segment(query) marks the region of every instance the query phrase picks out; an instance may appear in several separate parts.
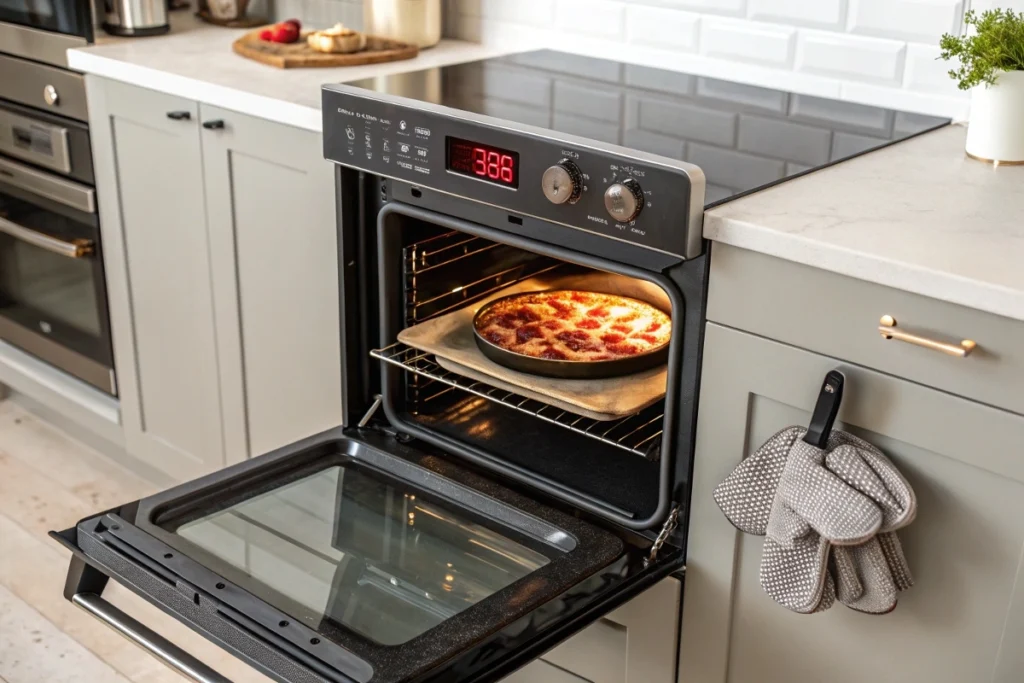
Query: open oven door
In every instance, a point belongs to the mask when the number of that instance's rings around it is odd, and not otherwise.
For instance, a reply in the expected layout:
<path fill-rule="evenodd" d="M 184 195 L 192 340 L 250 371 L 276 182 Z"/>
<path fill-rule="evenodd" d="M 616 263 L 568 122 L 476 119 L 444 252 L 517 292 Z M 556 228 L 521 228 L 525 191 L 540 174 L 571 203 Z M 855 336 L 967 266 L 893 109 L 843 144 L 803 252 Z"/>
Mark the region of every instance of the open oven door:
<path fill-rule="evenodd" d="M 679 513 L 674 508 L 666 529 L 656 540 L 605 521 L 559 510 L 464 469 L 439 452 L 429 452 L 370 427 L 334 430 L 88 519 L 53 536 L 74 553 L 64 595 L 196 681 L 227 680 L 101 598 L 107 579 L 114 579 L 275 680 L 292 682 L 385 683 L 412 681 L 478 682 L 499 680 L 682 566 L 682 550 L 665 540 Z"/>

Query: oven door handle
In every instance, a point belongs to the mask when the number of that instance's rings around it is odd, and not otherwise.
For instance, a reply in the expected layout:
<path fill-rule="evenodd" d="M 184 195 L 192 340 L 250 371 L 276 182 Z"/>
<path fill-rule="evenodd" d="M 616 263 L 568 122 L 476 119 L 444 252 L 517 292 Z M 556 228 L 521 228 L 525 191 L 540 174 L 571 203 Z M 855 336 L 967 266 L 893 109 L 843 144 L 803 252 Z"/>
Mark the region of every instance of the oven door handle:
<path fill-rule="evenodd" d="M 20 225 L 0 216 L 0 233 L 4 233 L 23 242 L 66 257 L 78 259 L 88 257 L 94 253 L 94 241 L 90 239 L 63 240 Z"/>
<path fill-rule="evenodd" d="M 176 671 L 198 683 L 232 683 L 230 680 L 119 609 L 96 593 L 75 593 L 71 599 L 72 603 L 81 608 Z"/>

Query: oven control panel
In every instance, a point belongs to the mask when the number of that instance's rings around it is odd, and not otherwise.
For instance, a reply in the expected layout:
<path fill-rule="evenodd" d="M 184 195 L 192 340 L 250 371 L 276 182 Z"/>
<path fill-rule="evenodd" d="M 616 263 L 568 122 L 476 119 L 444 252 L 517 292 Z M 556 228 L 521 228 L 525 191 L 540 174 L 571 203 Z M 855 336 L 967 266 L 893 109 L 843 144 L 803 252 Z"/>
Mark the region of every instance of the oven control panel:
<path fill-rule="evenodd" d="M 629 153 L 613 146 L 579 140 L 556 133 L 502 127 L 481 117 L 463 118 L 460 113 L 435 107 L 400 104 L 352 86 L 333 86 L 323 91 L 324 140 L 325 156 L 334 162 L 562 225 L 687 258 L 700 253 L 704 190 L 703 174 L 689 164 Z"/>

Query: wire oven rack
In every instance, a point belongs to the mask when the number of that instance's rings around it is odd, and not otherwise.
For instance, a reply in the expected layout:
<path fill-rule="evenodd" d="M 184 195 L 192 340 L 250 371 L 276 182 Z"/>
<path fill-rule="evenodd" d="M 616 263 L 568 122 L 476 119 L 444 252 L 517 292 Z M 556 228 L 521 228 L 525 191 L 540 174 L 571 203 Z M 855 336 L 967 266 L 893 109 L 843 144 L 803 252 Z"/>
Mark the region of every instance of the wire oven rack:
<path fill-rule="evenodd" d="M 430 379 L 535 417 L 622 450 L 650 459 L 657 457 L 664 416 L 659 410 L 646 409 L 635 414 L 611 421 L 597 421 L 447 370 L 438 364 L 433 355 L 399 342 L 389 346 L 369 351 L 371 356 L 418 376 Z"/>

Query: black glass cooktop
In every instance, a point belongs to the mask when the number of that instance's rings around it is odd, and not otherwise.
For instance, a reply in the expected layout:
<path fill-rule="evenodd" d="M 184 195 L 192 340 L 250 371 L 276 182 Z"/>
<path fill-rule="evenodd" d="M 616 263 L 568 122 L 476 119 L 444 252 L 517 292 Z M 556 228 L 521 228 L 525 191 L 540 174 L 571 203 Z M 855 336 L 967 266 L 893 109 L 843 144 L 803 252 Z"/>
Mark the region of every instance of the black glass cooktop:
<path fill-rule="evenodd" d="M 702 167 L 708 181 L 706 204 L 713 204 L 948 123 L 944 119 L 747 85 L 729 81 L 545 50 L 352 82 L 356 86 L 549 129 L 687 161 Z"/>

